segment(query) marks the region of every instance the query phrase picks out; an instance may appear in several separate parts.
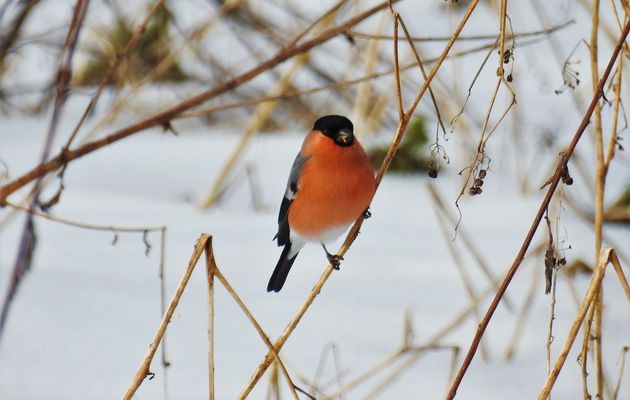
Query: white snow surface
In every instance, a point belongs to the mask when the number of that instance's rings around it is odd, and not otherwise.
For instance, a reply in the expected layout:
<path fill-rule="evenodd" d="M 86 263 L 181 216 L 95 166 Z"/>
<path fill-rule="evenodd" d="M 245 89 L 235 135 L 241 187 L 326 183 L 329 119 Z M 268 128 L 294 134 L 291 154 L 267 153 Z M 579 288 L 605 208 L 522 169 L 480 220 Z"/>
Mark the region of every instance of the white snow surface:
<path fill-rule="evenodd" d="M 202 212 L 183 198 L 198 198 L 237 141 L 238 135 L 198 131 L 175 136 L 155 132 L 145 133 L 73 163 L 68 171 L 64 196 L 52 214 L 75 220 L 108 225 L 131 226 L 167 225 L 166 275 L 169 297 L 179 281 L 200 231 L 213 235 L 217 264 L 271 337 L 277 337 L 303 301 L 325 266 L 325 259 L 319 246 L 307 246 L 301 253 L 281 293 L 266 293 L 265 286 L 280 251 L 271 240 L 276 228 L 276 208 L 284 188 L 286 175 L 302 135 L 270 135 L 257 138 L 249 152 L 249 159 L 256 162 L 258 176 L 264 183 L 261 195 L 270 210 L 258 213 L 253 209 L 248 188 L 243 184 L 210 212 Z M 39 243 L 33 267 L 19 290 L 1 346 L 0 359 L 0 397 L 10 399 L 104 399 L 120 397 L 131 380 L 159 324 L 158 235 L 149 234 L 152 251 L 146 258 L 140 234 L 121 234 L 115 246 L 110 245 L 113 234 L 83 230 L 43 220 L 37 220 Z M 282 351 L 288 365 L 312 378 L 323 348 L 330 342 L 339 346 L 343 371 L 356 374 L 386 356 L 400 344 L 405 310 L 412 314 L 416 343 L 421 344 L 467 306 L 467 295 L 439 230 L 423 176 L 386 176 L 372 204 L 372 214 L 339 270 L 335 272 Z M 476 357 L 460 389 L 460 398 L 525 399 L 534 397 L 545 378 L 545 348 L 549 302 L 539 285 L 537 299 L 515 360 L 506 364 L 501 355 L 512 335 L 516 316 L 500 306 L 483 340 L 493 355 L 488 362 Z M 169 398 L 203 399 L 207 389 L 206 292 L 204 267 L 200 262 L 167 330 Z M 539 204 L 540 196 L 524 200 L 507 183 L 489 184 L 483 195 L 465 203 L 464 224 L 497 273 L 507 270 Z M 234 398 L 265 353 L 265 346 L 224 290 L 216 289 L 216 377 L 218 398 Z M 441 398 L 448 383 L 449 357 L 445 352 L 430 352 L 409 369 L 382 398 Z M 615 361 L 621 345 L 627 345 L 630 322 L 622 293 L 610 273 L 605 282 L 607 289 L 605 352 Z M 4 231 L 0 244 L 2 284 L 6 285 L 21 228 L 21 218 Z M 589 259 L 593 234 L 573 218 L 564 218 L 572 248 L 569 259 L 580 254 Z M 563 281 L 558 285 L 555 336 L 563 339 L 576 312 Z M 517 306 L 522 303 L 533 272 L 542 281 L 540 258 L 536 265 L 525 262 L 510 288 L 509 297 Z M 561 399 L 578 391 L 578 366 L 573 352 L 555 388 Z M 4 148 L 3 156 L 11 166 L 34 154 L 27 131 Z M 152 368 L 157 377 L 142 384 L 137 399 L 162 398 L 164 376 L 157 357 Z M 475 322 L 471 319 L 442 343 L 467 347 L 475 330 Z M 456 174 L 438 179 L 438 186 L 452 201 L 456 188 Z M 469 259 L 465 260 L 480 291 L 486 284 Z M 629 244 L 628 230 L 617 232 L 617 241 Z M 252 393 L 252 398 L 263 398 L 265 382 Z M 328 378 L 334 376 L 331 362 L 325 371 Z M 359 398 L 360 389 L 346 398 Z M 588 280 L 580 278 L 582 292 Z M 609 371 L 617 371 L 617 365 L 607 365 Z M 556 355 L 560 339 L 552 346 Z"/>

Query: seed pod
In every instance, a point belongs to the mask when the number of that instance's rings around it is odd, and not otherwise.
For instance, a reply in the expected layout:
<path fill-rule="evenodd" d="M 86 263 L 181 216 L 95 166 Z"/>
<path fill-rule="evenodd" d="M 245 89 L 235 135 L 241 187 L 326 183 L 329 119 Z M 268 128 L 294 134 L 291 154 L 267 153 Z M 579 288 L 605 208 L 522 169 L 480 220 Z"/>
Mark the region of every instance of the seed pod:
<path fill-rule="evenodd" d="M 478 178 L 474 180 L 474 186 L 480 187 L 483 186 L 484 181 L 482 179 Z"/>
<path fill-rule="evenodd" d="M 433 167 L 429 169 L 428 173 L 429 177 L 433 178 L 433 179 L 437 178 L 438 174 L 437 170 Z"/>
<path fill-rule="evenodd" d="M 486 177 L 487 171 L 484 169 L 480 169 L 482 170 L 479 170 L 478 176 L 480 179 L 484 179 Z"/>

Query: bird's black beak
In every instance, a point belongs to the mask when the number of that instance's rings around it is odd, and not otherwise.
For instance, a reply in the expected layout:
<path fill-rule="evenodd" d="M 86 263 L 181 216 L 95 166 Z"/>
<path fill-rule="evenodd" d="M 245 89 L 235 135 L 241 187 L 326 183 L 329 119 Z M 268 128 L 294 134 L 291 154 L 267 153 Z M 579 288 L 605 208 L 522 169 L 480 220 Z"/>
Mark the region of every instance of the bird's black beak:
<path fill-rule="evenodd" d="M 353 133 L 345 130 L 340 130 L 337 135 L 336 140 L 336 142 L 340 145 L 344 146 L 348 146 L 352 145 L 353 141 Z"/>

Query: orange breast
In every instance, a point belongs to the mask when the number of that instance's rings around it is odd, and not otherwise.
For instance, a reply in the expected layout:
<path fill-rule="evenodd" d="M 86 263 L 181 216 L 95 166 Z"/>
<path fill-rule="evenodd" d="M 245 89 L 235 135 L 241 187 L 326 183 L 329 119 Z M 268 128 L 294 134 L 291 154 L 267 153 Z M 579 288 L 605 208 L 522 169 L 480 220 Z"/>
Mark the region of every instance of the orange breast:
<path fill-rule="evenodd" d="M 302 237 L 316 239 L 330 229 L 346 226 L 358 219 L 371 202 L 375 189 L 374 174 L 367 156 L 356 139 L 351 147 L 343 147 L 335 144 L 333 140 L 314 130 L 306 139 L 302 148 L 302 154 L 309 157 L 303 168 L 298 184 L 298 192 L 289 210 L 288 218 L 291 229 Z"/>

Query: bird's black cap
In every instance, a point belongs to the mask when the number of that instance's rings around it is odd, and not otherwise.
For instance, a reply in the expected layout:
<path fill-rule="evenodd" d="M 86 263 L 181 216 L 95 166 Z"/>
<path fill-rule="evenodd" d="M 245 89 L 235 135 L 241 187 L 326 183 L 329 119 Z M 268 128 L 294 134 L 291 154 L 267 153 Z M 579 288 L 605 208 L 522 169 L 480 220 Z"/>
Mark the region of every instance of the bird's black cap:
<path fill-rule="evenodd" d="M 351 146 L 354 140 L 353 131 L 353 124 L 348 118 L 338 115 L 328 115 L 318 119 L 315 123 L 313 129 L 321 132 L 326 136 L 331 137 L 339 146 Z"/>
<path fill-rule="evenodd" d="M 353 131 L 353 125 L 351 121 L 347 118 L 343 116 L 337 115 L 328 115 L 318 119 L 314 125 L 313 130 L 317 130 L 323 133 L 332 132 L 330 133 L 337 132 L 343 130 L 349 131 L 351 134 Z"/>

